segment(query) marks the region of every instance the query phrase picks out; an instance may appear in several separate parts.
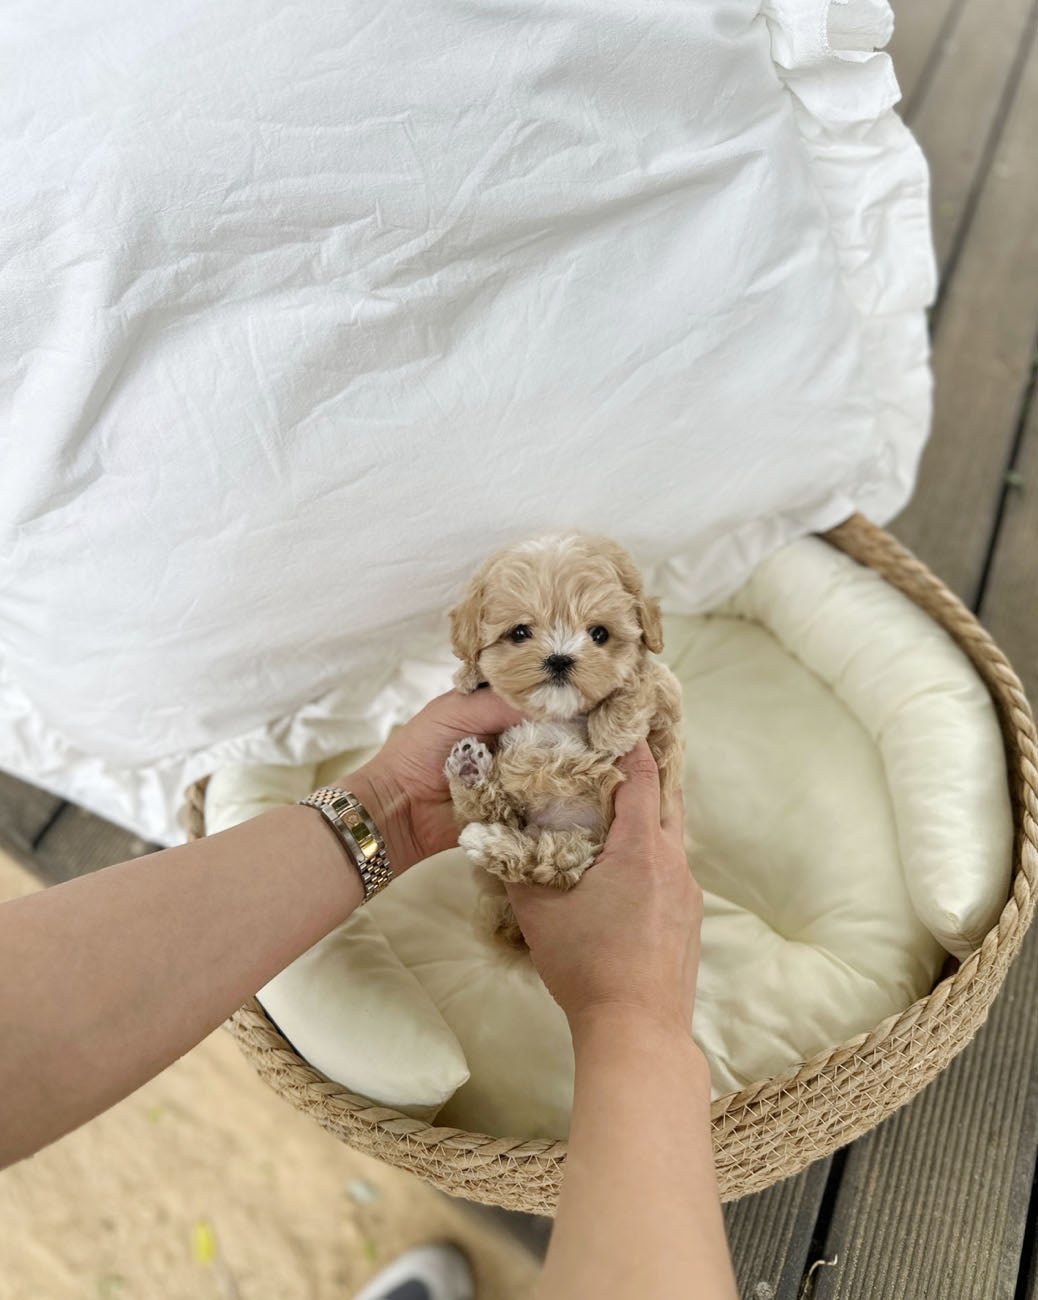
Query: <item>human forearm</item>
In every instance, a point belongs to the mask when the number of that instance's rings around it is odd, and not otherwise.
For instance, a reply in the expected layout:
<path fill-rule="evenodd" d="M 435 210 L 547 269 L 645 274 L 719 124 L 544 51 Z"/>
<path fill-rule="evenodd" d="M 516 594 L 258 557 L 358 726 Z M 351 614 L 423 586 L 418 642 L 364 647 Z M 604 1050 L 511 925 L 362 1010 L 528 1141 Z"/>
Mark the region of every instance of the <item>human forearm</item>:
<path fill-rule="evenodd" d="M 319 811 L 288 806 L 218 835 L 99 872 L 0 907 L 0 1164 L 22 1157 L 100 1112 L 191 1048 L 255 991 L 347 917 L 362 899 L 360 879 Z M 395 875 L 458 841 L 443 763 L 454 742 L 470 734 L 491 737 L 520 718 L 489 690 L 467 696 L 448 691 L 394 734 L 371 761 L 339 781 L 360 798 L 384 836 Z"/>
<path fill-rule="evenodd" d="M 359 879 L 318 812 L 289 806 L 210 838 L 116 866 L 0 906 L 0 1166 L 23 1157 L 114 1103 L 195 1045 L 265 982 L 348 916 L 363 896 Z"/>
<path fill-rule="evenodd" d="M 649 1297 L 696 1300 L 735 1300 L 736 1292 L 717 1193 L 709 1128 L 709 1072 L 704 1058 L 689 1036 L 640 1012 L 599 1009 L 573 1026 L 576 1073 L 574 1106 L 567 1163 L 559 1209 L 538 1300 L 644 1300 Z"/>

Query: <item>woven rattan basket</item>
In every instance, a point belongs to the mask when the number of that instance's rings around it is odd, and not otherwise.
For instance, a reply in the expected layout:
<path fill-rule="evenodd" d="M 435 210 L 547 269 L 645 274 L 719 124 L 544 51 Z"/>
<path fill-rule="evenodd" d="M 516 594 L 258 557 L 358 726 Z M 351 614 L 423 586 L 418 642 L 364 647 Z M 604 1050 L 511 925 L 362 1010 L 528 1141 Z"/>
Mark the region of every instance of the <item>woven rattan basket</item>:
<path fill-rule="evenodd" d="M 1015 828 L 1011 894 L 997 922 L 975 952 L 907 1010 L 785 1072 L 715 1101 L 712 1108 L 713 1144 L 722 1198 L 731 1200 L 766 1187 L 863 1134 L 917 1094 L 967 1044 L 980 1027 L 1018 949 L 1034 910 L 1038 852 L 1038 759 L 1033 718 L 1019 681 L 1003 654 L 955 596 L 887 533 L 857 515 L 824 536 L 828 542 L 877 572 L 943 626 L 971 660 L 993 696 L 1004 737 Z M 233 1016 L 228 1025 L 259 1074 L 286 1099 L 352 1147 L 413 1172 L 444 1191 L 483 1202 L 540 1214 L 554 1213 L 566 1154 L 562 1141 L 506 1139 L 430 1125 L 347 1092 L 302 1060 L 253 999 Z M 204 781 L 189 790 L 185 817 L 192 839 L 204 835 Z"/>

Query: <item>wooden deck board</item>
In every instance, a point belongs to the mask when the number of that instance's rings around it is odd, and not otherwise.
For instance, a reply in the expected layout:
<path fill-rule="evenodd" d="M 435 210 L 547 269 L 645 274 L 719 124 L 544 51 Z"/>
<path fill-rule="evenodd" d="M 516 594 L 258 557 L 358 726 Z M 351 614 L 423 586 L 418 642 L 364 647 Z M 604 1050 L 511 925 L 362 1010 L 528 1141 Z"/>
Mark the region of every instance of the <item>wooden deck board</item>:
<path fill-rule="evenodd" d="M 894 0 L 895 28 L 888 49 L 893 58 L 895 70 L 902 94 L 901 111 L 906 120 L 910 120 L 917 102 L 925 92 L 935 65 L 939 61 L 947 30 L 954 27 L 957 10 L 961 8 L 962 0 Z"/>
<path fill-rule="evenodd" d="M 1006 487 L 1003 516 L 982 605 L 983 620 L 1011 660 L 1032 703 L 1038 701 L 1038 398 L 1032 373 L 1032 384 L 1026 396 L 1028 409 L 1023 412 L 1022 432 L 1013 466 L 1014 485 Z M 1038 341 L 1036 337 L 1033 365 L 1038 368 Z"/>
<path fill-rule="evenodd" d="M 832 1162 L 831 1158 L 817 1162 L 799 1175 L 724 1207 L 726 1226 L 740 1294 L 748 1300 L 797 1300 L 803 1275 L 810 1262 L 810 1252 L 815 1226 Z"/>
<path fill-rule="evenodd" d="M 1012 467 L 1019 481 L 1005 490 L 1002 518 L 981 605 L 982 618 L 1013 663 L 1032 704 L 1038 701 L 1038 498 L 1038 393 L 1035 382 L 1038 365 L 1038 342 L 1036 338 L 1032 373 L 1021 421 L 1021 432 Z M 1038 1213 L 1035 1171 L 1038 1166 L 1038 1140 L 1035 1136 L 1038 1084 L 1038 1062 L 1032 1066 L 1027 1083 L 1029 1114 L 1022 1124 L 1018 1144 L 1018 1160 L 1024 1168 L 1013 1179 L 1014 1198 L 1007 1211 L 1009 1219 L 1019 1220 L 1025 1211 L 1027 1191 L 1031 1199 L 1029 1211 L 1032 1237 Z M 1012 972 L 1014 988 L 1030 978 L 1024 986 L 1025 1002 L 1019 1008 L 1020 1019 L 1030 1025 L 1038 1015 L 1034 997 L 1035 960 L 1026 968 Z M 1023 1261 L 1024 1275 L 1017 1284 L 1021 1300 L 1038 1300 L 1038 1262 L 1033 1254 Z M 1033 947 L 1038 943 L 1038 936 L 1032 932 L 1027 942 Z M 1018 1082 L 1010 1077 L 1005 1083 L 1011 1088 Z M 1034 1239 L 1028 1245 L 1034 1252 Z"/>
<path fill-rule="evenodd" d="M 839 1256 L 839 1264 L 820 1275 L 813 1300 L 1013 1300 L 1033 1171 L 1038 1123 L 1038 1019 L 1033 992 L 1038 980 L 1038 935 L 1032 930 L 978 1036 L 919 1098 L 851 1147 L 823 1252 Z"/>
<path fill-rule="evenodd" d="M 0 844 L 23 860 L 31 857 L 33 845 L 39 834 L 62 806 L 62 799 L 0 771 Z"/>
<path fill-rule="evenodd" d="M 1034 167 L 1035 125 L 1038 120 L 1038 65 L 1032 13 L 1027 33 L 1027 62 L 988 173 L 987 181 L 937 323 L 934 350 L 936 393 L 933 433 L 923 456 L 914 500 L 891 528 L 972 607 L 977 600 L 1003 481 L 1018 422 L 1021 398 L 1030 373 L 1038 292 L 1038 173 Z M 939 203 L 943 184 L 940 173 L 934 173 L 934 193 Z"/>
<path fill-rule="evenodd" d="M 33 857 L 33 869 L 47 884 L 54 884 L 152 851 L 158 847 L 121 828 L 74 805 L 68 805 L 63 808 L 37 844 Z"/>
<path fill-rule="evenodd" d="M 1033 0 L 975 0 L 958 11 L 957 20 L 942 45 L 933 75 L 919 97 L 910 124 L 928 160 L 934 182 L 932 205 L 934 241 L 939 266 L 944 274 L 968 218 L 975 186 L 983 184 L 991 157 L 993 138 L 1004 115 L 1004 96 L 1012 93 L 1027 29 L 1034 7 Z"/>

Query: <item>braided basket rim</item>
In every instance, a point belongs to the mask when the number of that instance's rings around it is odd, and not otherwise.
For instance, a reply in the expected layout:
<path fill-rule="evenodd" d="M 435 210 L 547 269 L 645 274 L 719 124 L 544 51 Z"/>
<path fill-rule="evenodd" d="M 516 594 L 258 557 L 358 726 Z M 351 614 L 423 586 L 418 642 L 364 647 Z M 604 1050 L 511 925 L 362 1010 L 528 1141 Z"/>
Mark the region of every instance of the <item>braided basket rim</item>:
<path fill-rule="evenodd" d="M 830 1047 L 779 1074 L 717 1099 L 710 1107 L 714 1150 L 722 1198 L 729 1201 L 785 1178 L 864 1133 L 914 1097 L 970 1041 L 984 1020 L 1034 913 L 1038 872 L 1038 748 L 1033 717 L 1019 680 L 1002 651 L 956 596 L 890 534 L 856 514 L 821 536 L 862 565 L 872 568 L 942 626 L 970 659 L 993 698 L 1003 732 L 1014 823 L 1011 893 L 997 921 L 974 951 L 926 995 L 869 1030 Z M 441 1189 L 499 1205 L 541 1213 L 553 1212 L 566 1153 L 565 1141 L 497 1137 L 426 1123 L 357 1095 L 328 1079 L 297 1053 L 253 997 L 227 1023 L 255 1068 L 280 1094 L 352 1146 L 418 1174 Z M 182 819 L 190 839 L 203 837 L 206 777 L 187 789 Z"/>

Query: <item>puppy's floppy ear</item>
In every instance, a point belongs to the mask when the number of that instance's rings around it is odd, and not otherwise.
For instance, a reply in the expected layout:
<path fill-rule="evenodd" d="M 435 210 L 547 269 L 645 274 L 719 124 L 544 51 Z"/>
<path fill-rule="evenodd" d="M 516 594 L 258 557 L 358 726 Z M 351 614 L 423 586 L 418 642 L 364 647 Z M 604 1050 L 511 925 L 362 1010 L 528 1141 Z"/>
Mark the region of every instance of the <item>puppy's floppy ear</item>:
<path fill-rule="evenodd" d="M 453 679 L 455 686 L 463 693 L 470 693 L 478 687 L 483 679 L 478 666 L 483 599 L 483 584 L 478 575 L 470 584 L 460 602 L 449 613 L 452 650 L 462 662 Z"/>
<path fill-rule="evenodd" d="M 603 550 L 616 569 L 623 587 L 635 598 L 638 619 L 641 626 L 645 645 L 652 653 L 660 653 L 663 647 L 662 614 L 659 600 L 645 592 L 641 574 L 629 553 L 622 547 L 609 539 L 604 539 Z"/>
<path fill-rule="evenodd" d="M 648 649 L 654 653 L 661 653 L 663 649 L 663 636 L 661 604 L 656 597 L 647 595 L 643 591 L 639 606 L 639 617 L 643 631 L 643 638 Z"/>

